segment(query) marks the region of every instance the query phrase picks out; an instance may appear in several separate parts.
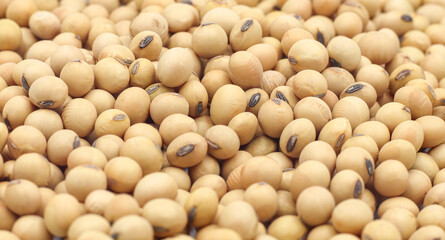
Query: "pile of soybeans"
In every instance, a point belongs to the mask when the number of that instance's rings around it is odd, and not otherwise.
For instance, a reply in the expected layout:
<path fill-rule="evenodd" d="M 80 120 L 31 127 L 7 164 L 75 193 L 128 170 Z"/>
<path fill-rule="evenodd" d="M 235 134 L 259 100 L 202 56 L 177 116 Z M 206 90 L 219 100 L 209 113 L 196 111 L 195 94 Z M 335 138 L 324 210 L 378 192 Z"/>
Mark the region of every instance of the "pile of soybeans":
<path fill-rule="evenodd" d="M 445 0 L 0 0 L 0 240 L 378 240 L 445 240 Z"/>

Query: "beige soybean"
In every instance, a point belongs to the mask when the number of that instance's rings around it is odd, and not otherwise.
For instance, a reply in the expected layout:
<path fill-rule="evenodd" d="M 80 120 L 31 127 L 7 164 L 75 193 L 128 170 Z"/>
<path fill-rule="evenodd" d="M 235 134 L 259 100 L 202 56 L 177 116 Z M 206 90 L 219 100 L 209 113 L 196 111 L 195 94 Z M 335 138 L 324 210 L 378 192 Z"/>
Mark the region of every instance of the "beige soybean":
<path fill-rule="evenodd" d="M 153 229 L 155 236 L 160 237 L 170 236 L 177 233 L 181 232 L 186 227 L 187 221 L 187 215 L 185 211 L 179 204 L 172 200 L 163 198 L 159 198 L 148 202 L 143 208 L 142 216 L 146 219 L 153 225 Z"/>
<path fill-rule="evenodd" d="M 277 64 L 278 58 L 276 49 L 271 45 L 266 43 L 258 43 L 248 48 L 246 51 L 251 53 L 256 56 L 259 60 L 262 66 L 263 71 L 272 70 L 275 66 Z"/>
<path fill-rule="evenodd" d="M 17 158 L 14 165 L 14 174 L 13 172 L 14 179 L 25 179 L 31 181 L 40 187 L 47 186 L 50 180 L 51 175 L 50 174 L 50 166 L 48 161 L 43 155 L 35 153 L 27 153 L 29 154 L 24 154 Z M 38 172 L 34 171 L 38 168 Z"/>
<path fill-rule="evenodd" d="M 334 27 L 338 35 L 343 35 L 347 37 L 351 38 L 362 32 L 364 27 L 361 19 L 360 16 L 353 12 L 344 12 L 340 14 L 334 19 Z"/>
<path fill-rule="evenodd" d="M 374 186 L 377 191 L 384 196 L 392 196 L 390 197 L 401 195 L 407 189 L 408 185 L 408 180 L 409 176 L 408 171 L 403 163 L 397 160 L 387 160 L 379 164 L 375 170 L 374 181 Z"/>
<path fill-rule="evenodd" d="M 167 87 L 161 83 L 154 83 L 145 88 L 146 92 L 149 94 L 151 101 L 157 96 L 163 93 L 172 92 L 174 92 L 174 89 L 172 88 Z"/>
<path fill-rule="evenodd" d="M 427 193 L 424 199 L 423 206 L 426 206 L 434 204 L 438 204 L 442 206 L 443 206 L 444 202 L 443 201 L 443 194 L 445 184 L 441 183 L 439 183 L 431 188 Z"/>
<path fill-rule="evenodd" d="M 363 82 L 359 83 L 355 83 L 350 85 L 346 87 L 342 93 L 341 92 L 340 98 L 343 98 L 347 96 L 355 96 L 361 98 L 368 106 L 370 108 L 374 105 L 377 99 L 377 94 L 373 86 L 367 83 Z"/>
<path fill-rule="evenodd" d="M 337 233 L 333 226 L 329 224 L 322 224 L 324 225 L 320 225 L 312 229 L 309 233 L 307 237 L 308 240 L 323 239 L 329 239 L 330 237 L 334 237 L 336 234 Z"/>
<path fill-rule="evenodd" d="M 281 172 L 281 168 L 278 162 L 271 158 L 266 156 L 257 156 L 252 158 L 251 158 L 243 164 L 239 166 L 240 175 L 239 180 L 242 188 L 247 189 L 251 185 L 258 182 L 264 181 L 271 185 L 274 189 L 278 189 L 281 181 L 282 176 Z"/>
<path fill-rule="evenodd" d="M 174 166 L 181 167 L 191 167 L 201 162 L 204 158 L 207 152 L 208 145 L 206 139 L 202 136 L 196 133 L 192 132 L 188 132 L 180 135 L 171 142 L 167 149 L 166 157 L 170 164 Z"/>
<path fill-rule="evenodd" d="M 325 96 L 324 95 L 321 99 L 328 105 L 331 110 L 332 112 L 332 110 L 339 99 L 337 95 L 333 92 L 331 90 L 327 90 Z"/>
<path fill-rule="evenodd" d="M 40 206 L 41 202 L 41 198 L 40 193 L 36 184 L 28 180 L 24 179 L 20 179 L 18 180 L 14 180 L 8 183 L 5 191 L 4 200 L 9 209 L 13 212 L 19 215 L 25 215 L 32 214 L 36 213 Z"/>
<path fill-rule="evenodd" d="M 132 192 L 137 183 L 142 177 L 143 172 L 141 168 L 138 163 L 134 160 L 130 158 L 126 157 L 117 157 L 109 160 L 106 164 L 104 170 L 107 177 L 107 184 L 110 189 L 116 192 L 124 193 L 125 192 Z"/>
<path fill-rule="evenodd" d="M 332 173 L 334 169 L 336 161 L 336 154 L 333 148 L 327 143 L 323 141 L 317 140 L 318 141 L 313 141 L 308 144 L 302 149 L 300 154 L 299 157 L 299 163 L 302 163 L 311 160 L 315 160 L 320 162 L 324 164 L 329 170 Z"/>
<path fill-rule="evenodd" d="M 68 95 L 68 87 L 60 78 L 52 76 L 42 77 L 38 79 L 33 83 L 29 89 L 29 97 L 32 103 L 36 106 L 40 108 L 49 108 L 53 109 L 58 107 L 63 104 Z"/>
<path fill-rule="evenodd" d="M 129 82 L 130 76 L 127 66 L 124 65 L 123 62 L 115 58 L 108 57 L 96 62 L 98 63 L 94 66 L 95 84 L 98 89 L 103 89 L 113 94 L 121 91 L 127 86 Z M 112 79 L 112 81 L 109 80 Z"/>
<path fill-rule="evenodd" d="M 281 152 L 273 152 L 266 155 L 266 156 L 270 157 L 277 161 L 280 165 L 282 169 L 283 173 L 287 172 L 289 169 L 293 167 L 293 163 L 291 159 L 283 153 Z M 286 185 L 285 181 L 282 181 L 282 182 L 281 186 Z"/>
<path fill-rule="evenodd" d="M 177 93 L 162 93 L 153 99 L 153 100 L 150 104 L 150 115 L 154 122 L 159 125 L 166 117 L 172 114 L 176 113 L 180 113 L 188 115 L 189 109 L 189 105 L 186 99 L 181 95 Z"/>
<path fill-rule="evenodd" d="M 358 134 L 356 135 L 352 135 L 342 146 L 342 151 L 348 148 L 353 147 L 358 147 L 362 148 L 367 151 L 371 155 L 373 159 L 377 159 L 379 151 L 377 144 L 374 139 L 370 136 L 368 135 Z"/>
<path fill-rule="evenodd" d="M 221 168 L 221 175 L 224 179 L 228 179 L 227 178 L 232 171 L 236 168 L 247 162 L 252 156 L 249 152 L 242 150 L 240 150 L 235 156 L 231 158 L 224 161 L 223 162 Z"/>
<path fill-rule="evenodd" d="M 145 239 L 150 240 L 154 240 L 154 233 L 153 228 L 149 221 L 142 217 L 137 215 L 129 215 L 121 218 L 115 221 L 112 225 L 110 231 L 110 235 L 116 238 L 124 240 L 131 240 L 129 239 L 140 240 Z"/>
<path fill-rule="evenodd" d="M 442 239 L 440 238 L 445 238 L 445 231 L 441 228 L 437 226 L 430 225 L 428 226 L 424 226 L 419 228 L 410 236 L 409 240 L 431 239 L 437 238 Z"/>
<path fill-rule="evenodd" d="M 293 120 L 292 108 L 286 102 L 282 100 L 277 98 L 273 98 L 265 102 L 261 107 L 258 113 L 258 120 L 262 130 L 267 135 L 274 138 L 278 138 L 285 127 L 289 122 Z"/>
<path fill-rule="evenodd" d="M 316 71 L 312 70 L 304 70 L 299 72 L 293 76 L 292 87 L 296 96 L 301 99 L 311 96 L 316 97 L 322 97 L 326 94 L 327 88 L 327 84 L 326 80 L 323 75 Z"/>
<path fill-rule="evenodd" d="M 400 231 L 397 228 L 392 222 L 386 220 L 380 219 L 368 223 L 363 229 L 361 235 L 364 239 L 368 238 L 373 239 L 382 239 L 386 238 L 391 239 L 397 240 L 395 239 L 401 240 L 402 238 Z"/>
<path fill-rule="evenodd" d="M 402 239 L 408 239 L 411 234 L 417 229 L 417 225 L 416 218 L 413 213 L 405 209 L 401 208 L 392 208 L 388 210 L 382 215 L 381 219 L 388 221 L 394 224 L 400 232 L 401 234 Z"/>
<path fill-rule="evenodd" d="M 109 202 L 113 199 L 115 195 L 113 192 L 107 190 L 103 190 L 99 189 L 101 190 L 96 190 L 90 193 L 87 197 L 84 202 L 85 209 L 90 213 L 98 214 L 99 215 L 103 215 L 105 209 Z"/>
<path fill-rule="evenodd" d="M 69 228 L 72 222 L 78 217 L 82 214 L 82 209 L 77 199 L 72 196 L 68 194 L 62 193 L 64 194 L 58 194 L 52 198 L 48 203 L 45 209 L 44 214 L 44 218 L 45 224 L 47 228 L 52 235 L 59 236 L 66 236 Z"/>
<path fill-rule="evenodd" d="M 210 71 L 204 75 L 201 81 L 206 90 L 208 95 L 208 99 L 211 100 L 218 89 L 222 86 L 227 84 L 231 84 L 231 81 L 227 72 L 226 72 L 222 70 L 216 69 Z M 207 67 L 210 64 L 208 63 Z"/>
<path fill-rule="evenodd" d="M 445 122 L 441 119 L 439 117 L 433 116 L 424 116 L 414 120 L 417 122 L 421 124 L 424 132 L 424 140 L 422 146 L 424 148 L 437 146 L 445 140 Z"/>
<path fill-rule="evenodd" d="M 391 136 L 389 131 L 385 124 L 381 122 L 377 121 L 368 121 L 359 125 L 354 129 L 353 134 L 353 135 L 364 134 L 362 135 L 367 135 L 373 138 L 379 148 L 381 148 L 385 143 L 389 141 Z"/>
<path fill-rule="evenodd" d="M 56 132 L 48 139 L 47 154 L 49 160 L 53 163 L 59 166 L 63 166 L 67 165 L 67 158 L 70 152 L 74 149 L 80 147 L 80 139 L 78 135 L 72 130 L 63 129 Z"/>
<path fill-rule="evenodd" d="M 130 74 L 130 86 L 134 86 L 144 88 L 144 89 L 150 85 L 154 83 L 155 74 L 155 70 L 154 65 L 151 61 L 145 58 L 138 58 L 129 66 Z"/>
<path fill-rule="evenodd" d="M 301 119 L 296 119 L 288 123 L 281 133 L 280 138 L 280 143 L 279 143 L 281 151 L 288 156 L 295 158 L 299 157 L 302 151 L 307 145 L 315 140 L 316 130 L 312 122 L 304 118 L 299 118 Z"/>
<path fill-rule="evenodd" d="M 135 198 L 141 207 L 145 205 L 148 202 L 154 199 L 159 198 L 164 198 L 173 199 L 177 196 L 178 189 L 177 185 L 175 181 L 171 176 L 166 173 L 160 172 L 155 172 L 144 176 L 141 180 L 137 183 L 133 193 L 134 198 Z"/>
<path fill-rule="evenodd" d="M 128 116 L 130 120 L 131 124 L 145 122 L 149 114 L 150 105 L 151 101 L 148 95 L 142 88 L 136 87 L 131 87 L 126 89 L 122 92 L 119 95 L 116 99 L 114 106 L 114 108 L 124 111 Z"/>
<path fill-rule="evenodd" d="M 243 51 L 255 44 L 261 42 L 262 34 L 262 28 L 259 22 L 252 18 L 243 18 L 236 23 L 233 27 L 229 35 L 229 41 L 231 46 L 234 51 Z"/>
<path fill-rule="evenodd" d="M 207 174 L 200 176 L 192 185 L 190 191 L 193 192 L 198 189 L 204 187 L 209 187 L 213 189 L 217 194 L 219 199 L 220 198 L 227 192 L 227 185 L 223 178 L 218 175 L 214 174 Z"/>
<path fill-rule="evenodd" d="M 227 73 L 228 73 L 228 66 L 227 64 L 230 58 L 230 56 L 226 55 L 218 55 L 220 56 L 216 56 L 209 60 L 206 65 L 204 70 L 204 74 L 206 74 L 211 71 L 214 70 L 221 70 Z"/>
<path fill-rule="evenodd" d="M 215 125 L 206 130 L 205 137 L 207 142 L 208 148 L 208 153 L 212 156 L 218 159 L 227 159 L 232 157 L 238 152 L 240 144 L 239 138 L 235 131 L 229 127 L 224 125 Z"/>
<path fill-rule="evenodd" d="M 231 55 L 229 60 L 228 71 L 229 76 L 231 81 L 235 84 L 246 90 L 250 88 L 259 87 L 263 76 L 263 68 L 259 59 L 252 53 L 248 51 L 240 51 Z"/>
<path fill-rule="evenodd" d="M 150 139 L 154 142 L 159 146 L 162 146 L 162 139 L 159 132 L 157 128 L 153 127 L 155 126 L 150 124 L 144 123 L 136 123 L 129 127 L 125 133 L 124 138 L 125 141 L 131 138 L 139 136 L 144 136 Z"/>
<path fill-rule="evenodd" d="M 113 157 L 118 156 L 119 152 L 119 150 L 124 141 L 119 137 L 115 135 L 110 134 L 99 137 L 92 143 L 93 147 L 99 150 L 105 155 L 107 159 L 111 159 Z"/>
<path fill-rule="evenodd" d="M 294 199 L 296 200 L 302 191 L 307 188 L 311 186 L 315 186 L 328 187 L 330 182 L 331 175 L 328 168 L 322 163 L 314 160 L 310 160 L 303 163 L 299 164 L 294 172 L 291 180 L 290 191 Z"/>
<path fill-rule="evenodd" d="M 115 102 L 115 98 L 110 93 L 105 90 L 101 89 L 94 89 L 90 91 L 83 98 L 91 102 L 95 107 L 97 111 L 98 116 L 99 115 L 106 110 L 111 109 L 114 107 Z"/>
<path fill-rule="evenodd" d="M 107 177 L 103 170 L 93 165 L 81 165 L 76 167 L 75 167 L 68 172 L 65 179 L 67 191 L 72 195 L 78 199 L 79 201 L 83 202 L 89 193 L 95 190 L 100 189 L 106 189 L 107 185 Z"/>
<path fill-rule="evenodd" d="M 250 142 L 254 137 L 259 123 L 257 118 L 253 113 L 247 112 L 243 112 L 233 117 L 228 124 L 228 128 L 229 127 L 235 131 L 235 132 L 238 136 L 240 143 L 240 145 L 244 145 Z"/>
<path fill-rule="evenodd" d="M 67 84 L 68 88 L 68 92 L 70 96 L 75 97 L 79 97 L 83 96 L 90 91 L 93 86 L 94 82 L 94 72 L 87 62 L 78 60 L 80 61 L 72 61 L 67 63 L 62 69 L 60 74 L 60 78 Z"/>
<path fill-rule="evenodd" d="M 414 202 L 419 205 L 422 203 L 424 198 L 426 194 L 432 186 L 432 183 L 427 174 L 419 170 L 414 169 L 410 169 L 409 172 L 408 187 L 406 191 L 401 195 L 410 199 Z"/>
<path fill-rule="evenodd" d="M 237 85 L 228 84 L 219 88 L 215 94 L 212 101 L 212 105 L 210 109 L 210 116 L 214 124 L 228 124 L 233 117 L 240 113 L 245 111 L 247 105 L 246 96 L 245 92 Z"/>
<path fill-rule="evenodd" d="M 160 36 L 156 33 L 152 31 L 142 31 L 133 37 L 130 44 L 130 50 L 134 53 L 136 58 L 144 58 L 153 61 L 157 60 L 161 52 L 162 46 L 162 41 Z"/>
<path fill-rule="evenodd" d="M 3 118 L 5 123 L 9 129 L 13 129 L 21 125 L 23 125 L 27 117 L 36 109 L 28 97 L 22 96 L 15 96 L 8 100 L 4 106 L 2 113 Z"/>
<path fill-rule="evenodd" d="M 192 49 L 198 56 L 209 59 L 216 56 L 220 55 L 224 53 L 227 47 L 228 41 L 228 37 L 226 33 L 223 28 L 219 25 L 211 22 L 205 22 L 194 31 L 192 37 Z"/>
<path fill-rule="evenodd" d="M 363 148 L 359 147 L 350 147 L 341 151 L 337 158 L 336 165 L 336 170 L 339 171 L 343 170 L 348 169 L 352 170 L 359 174 L 365 183 L 369 182 L 374 173 L 375 164 L 374 159 L 368 151 Z"/>
<path fill-rule="evenodd" d="M 328 89 L 334 93 L 339 97 L 345 88 L 354 83 L 354 79 L 353 75 L 346 70 L 342 68 L 336 67 L 329 67 L 327 68 L 321 72 L 327 81 Z"/>
<path fill-rule="evenodd" d="M 334 196 L 325 188 L 318 186 L 312 186 L 302 191 L 297 200 L 296 205 L 297 212 L 303 222 L 310 226 L 317 226 L 326 223 L 329 219 L 335 206 Z"/>
<path fill-rule="evenodd" d="M 275 215 L 278 209 L 278 195 L 275 189 L 268 184 L 264 182 L 260 182 L 251 185 L 245 190 L 243 200 L 251 204 L 258 216 L 259 221 L 264 222 L 272 219 Z"/>
<path fill-rule="evenodd" d="M 29 62 L 26 64 L 20 65 L 20 63 L 14 68 L 13 77 L 15 80 L 17 85 L 21 85 L 28 93 L 30 87 L 35 81 L 41 77 L 48 76 L 54 76 L 54 72 L 48 64 L 38 61 L 31 61 L 33 62 Z M 22 70 L 20 66 L 24 67 Z M 16 78 L 21 78 L 19 79 Z"/>
<path fill-rule="evenodd" d="M 441 144 L 431 149 L 428 153 L 430 156 L 434 158 L 440 169 L 441 168 L 442 170 L 444 163 L 444 158 L 442 154 L 444 149 L 445 144 Z"/>
<path fill-rule="evenodd" d="M 9 19 L 3 19 L 0 21 L 0 25 L 4 30 L 0 36 L 1 41 L 0 42 L 0 48 L 2 51 L 5 50 L 14 50 L 18 48 L 19 47 L 22 40 L 22 34 L 20 30 L 20 26 L 18 25 L 16 21 Z"/>
<path fill-rule="evenodd" d="M 365 183 L 359 174 L 355 170 L 347 169 L 339 170 L 333 177 L 330 184 L 329 189 L 332 194 L 334 198 L 336 203 L 338 203 L 351 198 L 359 199 L 362 195 Z"/>
<path fill-rule="evenodd" d="M 159 146 L 154 142 L 148 138 L 143 136 L 138 136 L 128 139 L 121 145 L 119 151 L 118 149 L 119 156 L 123 156 L 131 158 L 137 162 L 141 167 L 144 175 L 154 172 L 158 171 L 161 169 L 163 161 L 163 156 Z"/>
<path fill-rule="evenodd" d="M 125 194 L 118 194 L 109 202 L 105 208 L 104 212 L 104 216 L 109 222 L 113 222 L 122 217 L 134 214 L 139 214 L 140 212 L 140 208 L 138 202 L 131 195 Z"/>
<path fill-rule="evenodd" d="M 162 142 L 167 145 L 171 143 L 173 139 L 182 134 L 188 132 L 197 132 L 197 125 L 193 119 L 183 114 L 174 114 L 170 115 L 163 120 L 159 128 L 159 133 L 162 138 Z"/>
<path fill-rule="evenodd" d="M 295 95 L 294 91 L 293 91 L 292 87 L 288 86 L 278 86 L 271 92 L 270 97 L 271 98 L 277 98 L 282 100 L 289 104 L 292 107 L 290 108 L 294 108 L 298 101 L 298 99 Z"/>
<path fill-rule="evenodd" d="M 362 35 L 358 41 L 358 44 L 360 48 L 362 55 L 366 56 L 374 64 L 385 64 L 389 62 L 393 58 L 397 51 L 397 48 L 394 41 L 393 41 L 396 34 L 393 32 L 394 36 L 390 36 L 380 31 L 371 31 Z M 378 51 L 374 50 L 378 48 Z"/>
<path fill-rule="evenodd" d="M 394 101 L 399 102 L 407 106 L 411 110 L 412 118 L 416 119 L 420 117 L 428 115 L 432 115 L 433 107 L 432 103 L 428 97 L 424 92 L 417 88 L 408 86 L 406 86 L 399 89 L 394 96 Z"/>
<path fill-rule="evenodd" d="M 302 28 L 303 26 L 304 20 L 301 16 L 297 14 L 293 15 L 289 14 L 285 14 L 285 15 L 278 16 L 271 22 L 270 27 L 270 35 L 275 38 L 279 40 L 281 40 L 284 34 L 289 30 L 295 28 Z"/>
<path fill-rule="evenodd" d="M 85 214 L 75 219 L 72 223 L 68 230 L 67 236 L 70 238 L 74 238 L 76 239 L 81 236 L 84 232 L 93 231 L 99 231 L 107 234 L 110 229 L 110 225 L 106 219 L 101 216 L 94 214 Z"/>
<path fill-rule="evenodd" d="M 250 204 L 244 201 L 236 201 L 229 204 L 223 208 L 221 215 L 218 221 L 218 226 L 229 228 L 235 231 L 243 237 L 243 239 L 249 239 L 255 236 L 258 223 L 258 218 L 254 209 Z M 235 216 L 239 217 L 237 221 L 233 220 Z"/>
<path fill-rule="evenodd" d="M 157 76 L 161 82 L 163 84 L 168 87 L 176 87 L 180 86 L 187 81 L 192 73 L 193 67 L 193 62 L 190 53 L 183 48 L 174 48 L 170 49 L 162 55 L 159 61 L 156 73 Z"/>
<path fill-rule="evenodd" d="M 170 167 L 164 167 L 161 171 L 166 173 L 172 177 L 176 182 L 178 186 L 178 189 L 181 189 L 186 191 L 190 190 L 191 185 L 191 181 L 190 177 L 185 170 L 175 167 L 168 166 Z"/>
<path fill-rule="evenodd" d="M 188 219 L 190 223 L 194 226 L 201 227 L 199 226 L 204 226 L 212 222 L 212 221 L 216 215 L 218 207 L 218 197 L 216 193 L 213 189 L 206 187 L 202 187 L 192 192 L 190 196 L 186 200 L 184 208 L 187 213 Z"/>
<path fill-rule="evenodd" d="M 199 164 L 192 167 L 188 169 L 190 177 L 192 181 L 194 181 L 203 176 L 209 174 L 214 174 L 219 175 L 221 171 L 218 161 L 212 157 L 207 155 Z"/>
<path fill-rule="evenodd" d="M 189 115 L 192 117 L 196 117 L 202 115 L 207 108 L 208 106 L 208 94 L 206 89 L 204 85 L 199 81 L 188 80 L 179 90 L 178 93 L 182 95 L 186 99 L 189 104 Z"/>
<path fill-rule="evenodd" d="M 352 133 L 352 128 L 350 123 L 347 118 L 335 118 L 328 122 L 322 129 L 319 134 L 318 140 L 321 140 L 326 142 L 333 147 L 336 153 L 340 152 L 342 146 L 347 139 L 351 137 Z"/>
<path fill-rule="evenodd" d="M 417 65 L 413 63 L 406 63 L 399 66 L 391 72 L 390 77 L 390 89 L 392 94 L 395 94 L 397 90 L 406 85 L 407 82 L 414 79 L 422 79 L 426 78 L 420 66 Z"/>
<path fill-rule="evenodd" d="M 41 240 L 48 239 L 52 238 L 49 232 L 46 228 L 44 221 L 42 217 L 38 216 L 28 215 L 30 216 L 24 216 L 18 219 L 17 220 L 14 224 L 13 229 L 12 227 L 11 232 L 18 236 L 21 239 L 27 240 L 34 239 Z"/>
<path fill-rule="evenodd" d="M 359 98 L 354 96 L 349 96 L 342 98 L 337 102 L 332 111 L 333 118 L 343 117 L 348 119 L 350 121 L 352 129 L 353 129 L 360 124 L 368 120 L 370 115 L 368 106 L 367 106 L 366 102 Z"/>
<path fill-rule="evenodd" d="M 391 103 L 384 104 L 377 112 L 375 118 L 376 120 L 381 122 L 385 124 L 388 128 L 390 132 L 392 132 L 398 124 L 408 120 L 411 120 L 411 112 L 409 108 L 402 104 L 397 102 L 389 102 Z"/>
<path fill-rule="evenodd" d="M 416 151 L 419 151 L 423 143 L 424 139 L 424 134 L 422 126 L 417 122 L 416 121 L 408 120 L 410 121 L 405 121 L 399 124 L 394 130 L 391 136 L 391 140 L 398 139 L 402 139 L 407 141 L 411 143 L 414 147 Z"/>
<path fill-rule="evenodd" d="M 440 169 L 439 168 L 438 164 L 434 158 L 430 155 L 426 153 L 420 152 L 418 152 L 416 156 L 416 160 L 414 164 L 411 169 L 414 169 L 419 170 L 423 172 L 429 177 L 432 182 L 434 178 L 434 177 Z"/>
<path fill-rule="evenodd" d="M 85 137 L 89 135 L 93 129 L 95 122 L 97 118 L 97 113 L 96 109 L 93 104 L 89 101 L 81 98 L 77 98 L 70 101 L 64 108 L 62 114 L 62 118 L 65 128 L 72 130 L 77 133 L 81 137 Z"/>
<path fill-rule="evenodd" d="M 30 126 L 26 126 L 22 125 L 14 129 L 9 135 L 7 139 L 7 144 L 10 155 L 16 159 L 23 154 L 28 153 L 34 153 L 32 152 L 43 154 L 45 153 L 46 146 L 47 146 L 45 137 L 37 128 Z"/>
<path fill-rule="evenodd" d="M 304 236 L 308 232 L 308 228 L 306 226 L 299 217 L 292 215 L 286 215 L 277 218 L 271 223 L 268 229 L 268 234 L 272 235 L 278 239 L 298 239 Z"/>
<path fill-rule="evenodd" d="M 429 205 L 422 209 L 417 216 L 417 221 L 420 227 L 431 225 L 435 225 L 443 228 L 443 223 L 442 225 L 443 219 L 443 215 L 445 208 L 440 205 L 435 204 L 433 205 Z"/>
<path fill-rule="evenodd" d="M 335 31 L 333 23 L 333 21 L 327 17 L 319 15 L 315 15 L 308 18 L 306 16 L 306 20 L 303 25 L 303 28 L 311 33 L 314 38 L 315 39 L 320 43 L 326 46 L 333 37 L 335 37 Z M 294 4 L 298 4 L 295 2 L 294 0 Z"/>
<path fill-rule="evenodd" d="M 42 39 L 48 39 L 46 40 L 52 39 L 58 34 L 59 34 L 61 26 L 61 22 L 60 21 L 55 14 L 47 11 L 38 11 L 34 13 L 33 13 L 29 19 L 29 27 L 33 34 L 39 38 Z"/>
<path fill-rule="evenodd" d="M 79 48 L 77 48 L 71 45 L 62 45 L 56 49 L 50 57 L 49 63 L 51 67 L 56 75 L 57 76 L 59 76 L 61 71 L 65 65 L 69 62 L 73 60 L 81 60 L 86 61 L 85 57 L 82 53 Z"/>
<path fill-rule="evenodd" d="M 329 60 L 332 66 L 337 67 L 341 67 L 349 71 L 355 70 L 358 66 L 360 62 L 361 53 L 358 44 L 352 40 L 346 37 L 342 36 L 338 36 L 331 39 L 326 47 L 329 55 Z"/>
<path fill-rule="evenodd" d="M 282 72 L 275 70 L 269 70 L 263 72 L 263 76 L 261 82 L 261 88 L 269 94 L 271 94 L 274 89 L 280 86 L 284 86 L 286 83 L 287 76 L 285 76 Z M 291 68 L 291 73 L 288 75 L 293 75 L 295 74 Z M 284 60 L 288 61 L 285 59 L 284 59 Z"/>
<path fill-rule="evenodd" d="M 324 101 L 317 97 L 306 97 L 300 100 L 294 107 L 294 114 L 295 118 L 306 118 L 312 122 L 317 132 L 320 132 L 322 128 L 326 125 L 326 123 L 332 119 L 332 114 L 330 109 L 328 105 Z"/>
<path fill-rule="evenodd" d="M 107 159 L 104 153 L 102 153 L 99 149 L 89 146 L 81 146 L 77 148 L 76 148 L 70 152 L 67 158 L 67 163 L 68 169 L 71 169 L 77 166 L 87 164 L 93 165 L 103 169 L 107 161 Z"/>
<path fill-rule="evenodd" d="M 121 110 L 115 109 L 110 109 L 101 113 L 97 118 L 95 123 L 94 130 L 95 134 L 99 137 L 109 134 L 114 134 L 118 136 L 122 137 L 130 125 L 130 120 L 127 114 Z"/>
<path fill-rule="evenodd" d="M 396 139 L 388 142 L 381 148 L 379 153 L 378 160 L 379 164 L 387 160 L 397 160 L 404 164 L 407 169 L 410 169 L 414 164 L 416 160 L 416 151 L 413 145 L 409 142 L 405 140 L 401 139 Z"/>
<path fill-rule="evenodd" d="M 320 72 L 324 70 L 328 64 L 329 57 L 327 49 L 319 42 L 315 40 L 309 39 L 303 39 L 293 44 L 289 51 L 288 59 L 293 69 L 298 72 L 304 70 L 308 69 L 313 70 Z"/>
<path fill-rule="evenodd" d="M 246 93 L 247 103 L 246 111 L 250 112 L 258 116 L 258 113 L 261 107 L 265 102 L 269 100 L 269 95 L 265 90 L 258 88 L 251 88 L 244 93 Z"/>
<path fill-rule="evenodd" d="M 333 211 L 332 216 L 332 223 L 334 227 L 338 232 L 343 233 L 360 234 L 363 229 L 367 224 L 373 220 L 373 214 L 370 207 L 362 200 L 354 199 L 348 199 L 336 205 Z"/>

